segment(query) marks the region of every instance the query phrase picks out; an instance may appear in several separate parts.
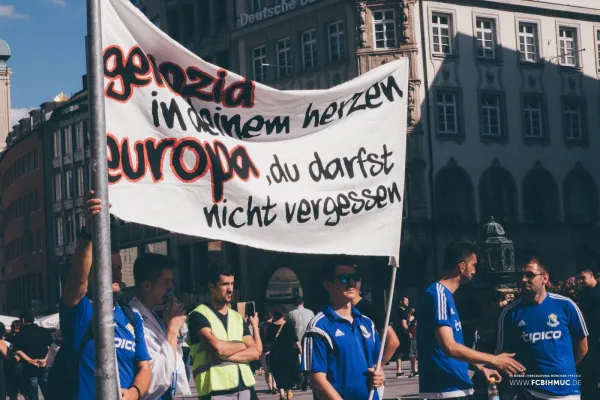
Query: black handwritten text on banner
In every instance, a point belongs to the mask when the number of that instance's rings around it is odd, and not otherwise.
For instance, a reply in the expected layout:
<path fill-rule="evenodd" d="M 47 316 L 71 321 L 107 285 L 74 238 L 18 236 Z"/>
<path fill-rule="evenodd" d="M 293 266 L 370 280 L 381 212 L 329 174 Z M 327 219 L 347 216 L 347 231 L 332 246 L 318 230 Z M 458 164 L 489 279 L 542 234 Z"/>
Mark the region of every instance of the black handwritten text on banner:
<path fill-rule="evenodd" d="M 185 234 L 217 239 L 278 251 L 372 255 L 397 255 L 399 250 L 404 188 L 408 63 L 404 60 L 388 63 L 353 80 L 328 90 L 308 91 L 278 91 L 199 59 L 156 28 L 127 0 L 102 1 L 105 88 L 110 196 L 114 213 L 122 219 Z"/>

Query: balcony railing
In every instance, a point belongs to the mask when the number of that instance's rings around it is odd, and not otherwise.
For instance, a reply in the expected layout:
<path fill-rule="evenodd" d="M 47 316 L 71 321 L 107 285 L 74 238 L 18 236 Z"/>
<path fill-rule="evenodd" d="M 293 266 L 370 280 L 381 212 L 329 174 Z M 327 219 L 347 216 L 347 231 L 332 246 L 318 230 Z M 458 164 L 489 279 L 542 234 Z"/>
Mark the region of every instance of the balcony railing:
<path fill-rule="evenodd" d="M 62 211 L 62 202 L 60 201 L 56 202 L 55 202 L 53 206 L 53 210 L 54 212 L 58 212 Z"/>
<path fill-rule="evenodd" d="M 69 210 L 73 208 L 73 198 L 69 198 L 65 200 L 64 205 L 65 210 Z"/>
<path fill-rule="evenodd" d="M 64 254 L 64 247 L 62 246 L 56 246 L 55 249 L 55 255 L 58 257 L 62 257 Z"/>
<path fill-rule="evenodd" d="M 78 196 L 77 198 L 76 196 L 75 205 L 77 207 L 83 207 L 84 205 L 84 200 L 83 196 Z"/>
<path fill-rule="evenodd" d="M 74 156 L 75 162 L 78 162 L 83 160 L 84 156 L 84 152 L 81 148 L 80 150 L 76 150 Z"/>
<path fill-rule="evenodd" d="M 63 163 L 64 165 L 68 165 L 72 163 L 72 154 L 67 154 L 63 156 Z"/>
<path fill-rule="evenodd" d="M 60 157 L 54 157 L 53 160 L 53 168 L 60 168 L 62 165 L 62 157 L 58 156 Z"/>

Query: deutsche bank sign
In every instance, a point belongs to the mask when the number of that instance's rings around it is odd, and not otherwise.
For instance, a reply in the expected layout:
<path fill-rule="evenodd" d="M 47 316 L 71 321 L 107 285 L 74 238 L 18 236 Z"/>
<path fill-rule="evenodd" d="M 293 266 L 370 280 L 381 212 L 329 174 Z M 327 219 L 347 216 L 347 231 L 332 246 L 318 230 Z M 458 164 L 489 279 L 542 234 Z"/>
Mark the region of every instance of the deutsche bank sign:
<path fill-rule="evenodd" d="M 244 26 L 265 20 L 272 17 L 281 15 L 307 5 L 314 3 L 319 0 L 282 0 L 281 3 L 274 6 L 268 7 L 254 13 L 247 14 L 243 12 L 240 16 L 240 27 L 244 27 Z"/>

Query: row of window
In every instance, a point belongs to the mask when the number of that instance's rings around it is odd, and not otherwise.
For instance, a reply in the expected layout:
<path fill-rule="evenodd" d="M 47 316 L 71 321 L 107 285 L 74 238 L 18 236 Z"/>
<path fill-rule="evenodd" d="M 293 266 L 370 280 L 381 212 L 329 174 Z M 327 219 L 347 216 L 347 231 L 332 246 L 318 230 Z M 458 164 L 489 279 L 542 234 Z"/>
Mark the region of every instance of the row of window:
<path fill-rule="evenodd" d="M 6 288 L 7 295 L 6 300 L 7 302 L 5 311 L 13 311 L 30 309 L 33 299 L 44 303 L 43 289 L 44 285 L 44 281 L 41 273 L 31 273 L 14 279 L 7 283 Z"/>
<path fill-rule="evenodd" d="M 449 56 L 458 55 L 454 38 L 455 27 L 452 14 L 434 12 L 431 17 L 431 46 L 433 55 Z M 474 30 L 477 46 L 477 58 L 491 60 L 500 59 L 497 23 L 496 18 L 482 17 L 476 17 Z M 520 21 L 518 25 L 517 47 L 521 62 L 534 63 L 541 59 L 539 26 L 537 22 L 527 21 Z M 580 49 L 578 37 L 578 28 L 570 26 L 559 26 L 557 40 L 559 57 L 558 55 L 559 64 L 568 67 L 580 67 L 580 60 L 578 54 Z M 597 39 L 598 60 L 600 60 L 600 30 L 596 31 Z"/>
<path fill-rule="evenodd" d="M 208 34 L 211 21 L 218 27 L 227 24 L 227 1 L 219 0 L 214 1 L 216 17 L 211 19 L 211 9 L 209 0 L 203 0 L 184 3 L 180 8 L 171 8 L 167 10 L 166 15 L 169 34 L 173 39 L 184 45 L 193 41 L 195 34 L 201 40 Z M 151 22 L 160 27 L 160 20 L 156 17 L 151 19 Z M 140 9 L 145 13 L 145 9 L 141 5 Z"/>
<path fill-rule="evenodd" d="M 286 37 L 276 41 L 274 49 L 275 53 L 276 64 L 268 64 L 267 45 L 261 45 L 252 49 L 252 55 L 254 76 L 254 80 L 258 82 L 264 82 L 268 81 L 268 67 L 276 67 L 277 72 L 276 77 L 280 78 L 292 75 L 294 62 L 292 55 L 292 37 Z M 346 59 L 346 37 L 344 21 L 336 21 L 327 25 L 328 49 L 328 60 L 331 64 Z M 299 37 L 301 45 L 301 70 L 310 70 L 318 67 L 319 63 L 318 35 L 316 29 L 311 29 L 301 33 Z"/>
<path fill-rule="evenodd" d="M 73 151 L 83 150 L 85 145 L 86 147 L 89 142 L 89 132 L 87 120 L 81 121 L 73 125 L 69 125 L 53 133 L 53 155 L 55 158 L 64 155 L 69 155 L 73 153 Z M 73 147 L 73 129 L 75 132 L 75 147 Z"/>
<path fill-rule="evenodd" d="M 480 92 L 479 97 L 479 116 L 481 137 L 488 139 L 499 139 L 506 138 L 508 134 L 505 97 L 502 93 L 490 92 Z M 436 130 L 439 136 L 449 138 L 462 136 L 461 118 L 463 111 L 461 105 L 460 89 L 438 89 L 435 96 L 436 104 L 435 108 Z M 530 140 L 540 140 L 547 139 L 549 135 L 549 128 L 547 124 L 547 116 L 546 103 L 543 96 L 531 94 L 522 96 L 522 124 L 524 138 Z M 582 143 L 587 137 L 586 128 L 586 101 L 581 98 L 563 97 L 561 109 L 563 124 L 564 139 L 574 144 Z"/>
<path fill-rule="evenodd" d="M 5 257 L 7 262 L 21 257 L 27 252 L 31 254 L 34 254 L 42 251 L 42 234 L 39 230 L 31 233 L 31 240 L 26 240 L 22 237 L 17 238 L 8 243 L 5 247 Z"/>
<path fill-rule="evenodd" d="M 67 215 L 64 219 L 61 217 L 57 217 L 55 221 L 55 228 L 56 246 L 63 246 L 66 242 L 66 244 L 70 244 L 76 242 L 77 234 L 84 225 L 85 221 L 83 212 L 77 212 L 74 217 L 72 214 Z"/>
<path fill-rule="evenodd" d="M 63 174 L 59 173 L 54 175 L 54 201 L 56 202 L 74 197 L 79 197 L 84 195 L 84 179 L 85 174 L 83 165 L 72 170 L 66 170 L 64 173 L 64 186 L 63 183 Z M 75 172 L 75 184 L 73 187 L 73 172 Z"/>
<path fill-rule="evenodd" d="M 38 190 L 34 190 L 20 197 L 6 207 L 4 211 L 5 224 L 7 225 L 11 223 L 17 219 L 36 211 L 39 211 L 41 208 L 40 195 Z"/>
<path fill-rule="evenodd" d="M 24 155 L 20 157 L 8 167 L 2 178 L 2 184 L 4 189 L 5 189 L 16 181 L 23 176 L 34 170 L 39 168 L 39 159 L 38 150 L 33 150 Z"/>

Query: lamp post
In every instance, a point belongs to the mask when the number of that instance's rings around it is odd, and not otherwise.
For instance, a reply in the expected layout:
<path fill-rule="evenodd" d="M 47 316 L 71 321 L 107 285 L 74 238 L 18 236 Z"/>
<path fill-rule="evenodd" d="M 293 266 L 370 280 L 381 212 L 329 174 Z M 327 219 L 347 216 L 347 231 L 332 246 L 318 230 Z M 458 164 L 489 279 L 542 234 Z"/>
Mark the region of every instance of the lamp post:
<path fill-rule="evenodd" d="M 513 242 L 505 236 L 504 228 L 491 217 L 489 220 L 482 228 L 481 233 L 481 245 L 483 260 L 483 264 L 482 274 L 490 285 L 507 283 L 513 280 L 515 272 L 514 249 Z"/>

